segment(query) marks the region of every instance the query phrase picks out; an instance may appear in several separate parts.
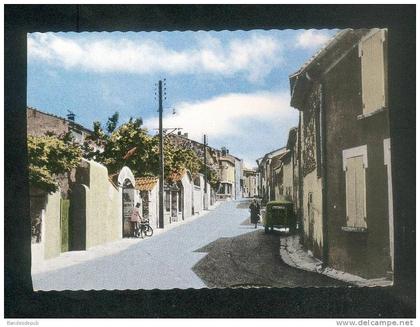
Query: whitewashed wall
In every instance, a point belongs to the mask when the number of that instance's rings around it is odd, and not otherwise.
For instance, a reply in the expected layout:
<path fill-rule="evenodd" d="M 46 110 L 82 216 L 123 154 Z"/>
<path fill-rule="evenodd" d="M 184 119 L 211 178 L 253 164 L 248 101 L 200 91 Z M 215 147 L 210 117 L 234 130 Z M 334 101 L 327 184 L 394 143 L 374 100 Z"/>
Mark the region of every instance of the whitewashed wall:
<path fill-rule="evenodd" d="M 122 237 L 122 198 L 121 191 L 112 186 L 108 178 L 108 172 L 106 167 L 94 161 L 89 161 L 89 166 L 90 182 L 86 192 L 86 248 L 101 244 L 118 239 Z"/>
<path fill-rule="evenodd" d="M 157 182 L 155 186 L 149 192 L 149 223 L 152 228 L 158 228 L 158 224 L 159 204 L 159 182 Z"/>
<path fill-rule="evenodd" d="M 192 199 L 193 185 L 192 180 L 189 174 L 190 173 L 185 173 L 181 181 L 183 188 L 184 195 L 183 198 L 183 204 L 184 208 L 183 216 L 184 214 L 184 219 L 189 219 L 192 215 L 192 204 L 193 206 Z"/>

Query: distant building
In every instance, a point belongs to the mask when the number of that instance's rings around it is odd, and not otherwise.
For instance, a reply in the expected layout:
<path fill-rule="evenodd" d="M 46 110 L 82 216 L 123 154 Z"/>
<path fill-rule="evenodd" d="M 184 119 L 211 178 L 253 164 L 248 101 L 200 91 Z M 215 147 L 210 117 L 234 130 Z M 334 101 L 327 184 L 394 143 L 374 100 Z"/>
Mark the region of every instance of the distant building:
<path fill-rule="evenodd" d="M 287 185 L 286 187 L 291 187 L 291 200 L 294 204 L 294 209 L 297 216 L 298 220 L 302 218 L 301 209 L 301 187 L 300 164 L 299 155 L 300 151 L 299 140 L 299 127 L 294 127 L 290 129 L 286 146 L 290 154 L 290 161 L 285 162 L 287 163 L 285 164 L 291 167 L 285 169 L 291 171 L 291 177 L 289 173 L 285 180 Z"/>
<path fill-rule="evenodd" d="M 274 176 L 273 175 L 274 184 L 273 182 L 274 194 L 274 200 L 285 200 L 292 201 L 293 185 L 293 169 L 291 157 L 291 153 L 288 149 L 279 159 L 277 162 L 279 164 L 273 168 L 273 172 Z"/>
<path fill-rule="evenodd" d="M 244 182 L 243 177 L 243 160 L 229 153 L 229 150 L 224 147 L 219 150 L 207 145 L 206 148 L 206 152 L 207 166 L 217 172 L 221 181 L 217 190 L 216 191 L 218 199 L 238 199 L 242 197 L 243 185 Z M 204 144 L 200 142 L 189 139 L 187 133 L 183 134 L 179 132 L 178 134 L 168 134 L 167 136 L 176 144 L 182 147 L 194 150 L 199 157 L 204 158 Z M 207 195 L 211 197 L 211 192 Z M 214 199 L 211 200 L 213 203 Z"/>
<path fill-rule="evenodd" d="M 82 144 L 86 141 L 86 137 L 94 132 L 79 124 L 74 121 L 74 114 L 68 114 L 70 119 L 61 117 L 48 113 L 43 112 L 37 109 L 31 107 L 27 107 L 27 134 L 33 136 L 42 136 L 48 133 L 51 133 L 58 136 L 70 133 L 76 143 Z M 95 150 L 101 151 L 102 149 L 92 142 L 91 145 Z"/>
<path fill-rule="evenodd" d="M 258 189 L 258 180 L 257 171 L 254 169 L 250 169 L 244 168 L 243 171 L 243 177 L 244 181 L 243 190 L 243 197 L 248 198 L 257 197 L 259 196 Z"/>
<path fill-rule="evenodd" d="M 219 158 L 220 183 L 217 193 L 218 198 L 223 199 L 234 199 L 236 195 L 236 188 L 237 186 L 235 182 L 236 180 L 235 167 L 236 169 L 235 159 L 230 156 L 223 156 Z"/>
<path fill-rule="evenodd" d="M 285 146 L 265 154 L 263 158 L 257 159 L 258 168 L 258 172 L 260 175 L 260 195 L 262 198 L 263 203 L 268 201 L 272 201 L 276 199 L 275 191 L 278 186 L 279 181 L 276 178 L 275 168 L 279 167 L 281 160 L 288 152 Z"/>

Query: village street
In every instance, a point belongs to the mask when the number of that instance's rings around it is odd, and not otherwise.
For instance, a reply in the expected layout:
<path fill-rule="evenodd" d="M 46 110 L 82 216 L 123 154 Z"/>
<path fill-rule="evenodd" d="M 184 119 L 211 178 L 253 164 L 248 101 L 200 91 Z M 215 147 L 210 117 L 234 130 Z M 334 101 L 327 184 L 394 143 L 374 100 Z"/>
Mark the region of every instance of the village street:
<path fill-rule="evenodd" d="M 251 286 L 299 287 L 312 286 L 339 286 L 344 284 L 324 276 L 292 268 L 283 263 L 279 255 L 279 234 L 266 235 L 261 225 L 256 231 L 249 223 L 248 201 L 237 201 L 223 202 L 213 210 L 190 222 L 143 240 L 131 239 L 128 247 L 116 252 L 50 271 L 44 271 L 33 274 L 34 290 L 123 289 L 154 289 L 220 287 Z M 57 258 L 50 261 L 52 263 L 62 258 Z"/>

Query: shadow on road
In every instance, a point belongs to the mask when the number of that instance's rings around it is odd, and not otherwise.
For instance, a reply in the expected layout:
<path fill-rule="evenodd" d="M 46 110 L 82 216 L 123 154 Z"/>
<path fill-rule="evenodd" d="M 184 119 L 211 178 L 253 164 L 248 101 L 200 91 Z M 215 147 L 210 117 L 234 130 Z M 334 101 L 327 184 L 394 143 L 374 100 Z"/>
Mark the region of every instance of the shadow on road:
<path fill-rule="evenodd" d="M 195 251 L 198 252 L 204 252 L 208 254 L 193 267 L 193 271 L 199 276 L 208 287 L 327 287 L 347 286 L 347 284 L 316 273 L 309 272 L 290 267 L 283 262 L 279 253 L 280 239 L 278 230 L 269 234 L 265 234 L 263 230 L 259 229 L 254 231 L 234 237 L 223 237 Z"/>

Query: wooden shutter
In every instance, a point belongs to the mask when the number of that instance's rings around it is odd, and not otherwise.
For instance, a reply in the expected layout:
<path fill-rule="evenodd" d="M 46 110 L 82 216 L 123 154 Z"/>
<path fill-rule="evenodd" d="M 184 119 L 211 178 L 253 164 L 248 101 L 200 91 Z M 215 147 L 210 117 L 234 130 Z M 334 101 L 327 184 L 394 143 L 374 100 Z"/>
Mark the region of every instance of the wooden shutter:
<path fill-rule="evenodd" d="M 355 211 L 356 203 L 356 198 L 355 171 L 354 165 L 353 158 L 349 158 L 351 159 L 347 159 L 346 183 L 346 197 L 347 219 L 347 226 L 351 227 L 355 227 L 356 223 L 356 209 Z"/>
<path fill-rule="evenodd" d="M 347 218 L 347 226 L 352 227 L 362 227 L 366 228 L 365 213 L 365 173 L 363 161 L 363 156 L 357 156 L 346 159 L 347 166 L 346 175 L 346 196 Z"/>
<path fill-rule="evenodd" d="M 359 55 L 361 58 L 362 92 L 363 110 L 364 114 L 370 113 L 379 109 L 385 107 L 385 78 L 384 55 L 384 48 L 383 43 L 385 40 L 385 34 L 384 30 L 378 30 L 361 41 L 359 47 Z"/>

